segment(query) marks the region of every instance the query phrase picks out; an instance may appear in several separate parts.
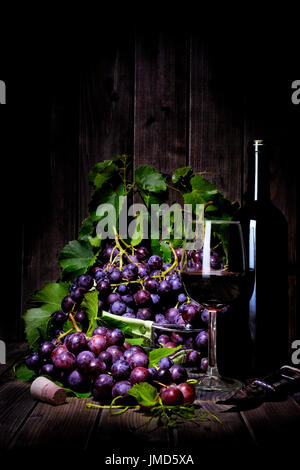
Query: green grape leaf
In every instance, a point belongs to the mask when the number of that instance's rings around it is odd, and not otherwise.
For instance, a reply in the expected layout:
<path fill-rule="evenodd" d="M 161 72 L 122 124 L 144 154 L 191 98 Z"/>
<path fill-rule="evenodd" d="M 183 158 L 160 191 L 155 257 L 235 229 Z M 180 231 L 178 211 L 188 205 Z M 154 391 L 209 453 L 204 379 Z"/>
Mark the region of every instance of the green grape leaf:
<path fill-rule="evenodd" d="M 118 166 L 114 163 L 112 159 L 110 159 L 96 164 L 95 166 L 90 172 L 88 177 L 90 182 L 92 182 L 97 189 L 101 189 L 104 184 L 109 181 L 111 177 L 119 171 L 119 170 Z"/>
<path fill-rule="evenodd" d="M 181 346 L 178 346 L 174 348 L 160 348 L 151 350 L 149 354 L 149 363 L 148 368 L 158 366 L 158 363 L 161 358 L 168 356 L 174 353 L 180 349 L 181 349 Z"/>
<path fill-rule="evenodd" d="M 145 382 L 141 382 L 143 383 L 136 384 L 130 389 L 126 392 L 135 398 L 139 404 L 146 407 L 150 407 L 155 406 L 158 402 L 159 397 L 156 388 L 149 384 Z"/>
<path fill-rule="evenodd" d="M 21 361 L 17 363 L 16 363 L 13 368 L 13 372 L 15 376 L 16 380 L 18 380 L 26 382 L 30 382 L 32 378 L 36 375 L 34 371 L 28 369 L 26 365 L 25 361 Z"/>
<path fill-rule="evenodd" d="M 67 283 L 47 283 L 45 287 L 36 293 L 31 298 L 31 304 L 34 308 L 29 308 L 24 315 L 26 337 L 30 347 L 33 347 L 40 337 L 46 340 L 47 332 L 47 327 L 51 314 L 55 311 L 61 309 L 61 301 L 69 292 Z"/>
<path fill-rule="evenodd" d="M 157 193 L 161 191 L 165 191 L 167 188 L 166 184 L 162 175 L 156 171 L 153 167 L 149 166 L 141 166 L 135 169 L 135 180 L 137 185 L 139 189 L 152 192 Z"/>
<path fill-rule="evenodd" d="M 161 257 L 162 257 L 163 262 L 167 263 L 171 263 L 172 259 L 172 252 L 170 247 L 168 243 L 165 242 L 167 241 L 162 241 L 160 244 Z"/>
<path fill-rule="evenodd" d="M 193 171 L 191 166 L 187 166 L 185 167 L 177 168 L 174 172 L 172 176 L 172 182 L 173 184 L 182 183 L 184 179 L 186 179 L 192 175 Z"/>
<path fill-rule="evenodd" d="M 99 291 L 96 290 L 89 292 L 84 295 L 84 299 L 81 304 L 81 307 L 85 309 L 89 319 L 89 327 L 87 332 L 87 336 L 91 336 L 92 332 L 98 325 L 97 321 L 98 319 L 98 292 Z"/>
<path fill-rule="evenodd" d="M 145 344 L 145 339 L 141 337 L 142 338 L 125 338 L 125 341 L 133 345 L 136 345 L 143 346 L 147 344 L 147 341 Z"/>
<path fill-rule="evenodd" d="M 88 268 L 94 264 L 97 257 L 94 253 L 92 248 L 89 242 L 85 240 L 73 240 L 68 243 L 62 250 L 59 256 L 58 260 L 60 265 L 62 269 L 62 278 L 66 280 L 70 280 L 77 276 L 86 272 Z"/>

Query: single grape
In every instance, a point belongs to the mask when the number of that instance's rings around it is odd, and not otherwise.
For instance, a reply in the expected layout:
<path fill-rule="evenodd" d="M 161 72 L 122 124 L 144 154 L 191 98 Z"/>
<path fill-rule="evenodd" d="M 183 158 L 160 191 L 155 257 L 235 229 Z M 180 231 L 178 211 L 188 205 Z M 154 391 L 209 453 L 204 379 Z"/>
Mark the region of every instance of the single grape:
<path fill-rule="evenodd" d="M 150 367 L 152 368 L 148 368 L 148 370 L 151 375 L 152 380 L 156 380 L 156 373 L 157 371 L 155 367 Z"/>
<path fill-rule="evenodd" d="M 190 384 L 186 382 L 185 382 L 178 384 L 178 389 L 180 390 L 184 397 L 184 404 L 191 404 L 195 401 L 196 395 L 196 393 L 194 387 Z"/>
<path fill-rule="evenodd" d="M 150 269 L 148 265 L 143 263 L 139 264 L 138 265 L 138 276 L 143 279 L 150 275 Z"/>
<path fill-rule="evenodd" d="M 200 364 L 200 359 L 201 357 L 199 352 L 195 350 L 190 350 L 192 351 L 188 351 L 186 357 L 186 363 L 190 366 L 195 366 Z"/>
<path fill-rule="evenodd" d="M 156 380 L 166 385 L 170 383 L 172 379 L 171 373 L 169 369 L 167 368 L 161 368 L 156 371 Z"/>
<path fill-rule="evenodd" d="M 78 302 L 80 303 L 83 299 L 84 294 L 86 293 L 86 289 L 82 287 L 74 287 L 76 288 L 71 288 L 70 292 L 70 296 L 74 302 Z"/>
<path fill-rule="evenodd" d="M 76 303 L 71 297 L 72 296 L 67 296 L 62 300 L 61 307 L 63 311 L 63 312 L 67 313 L 71 311 L 73 307 L 77 304 Z"/>
<path fill-rule="evenodd" d="M 175 250 L 177 256 L 179 262 L 180 261 L 182 257 L 182 248 L 178 248 L 176 249 Z"/>
<path fill-rule="evenodd" d="M 80 311 L 75 314 L 74 318 L 76 322 L 80 323 L 83 329 L 87 330 L 87 329 L 89 322 L 88 316 L 86 312 Z"/>
<path fill-rule="evenodd" d="M 97 355 L 101 352 L 107 348 L 108 342 L 106 336 L 99 334 L 98 334 L 91 337 L 88 343 L 88 347 L 90 351 Z"/>
<path fill-rule="evenodd" d="M 152 292 L 151 296 L 152 304 L 157 308 L 159 305 L 161 301 L 161 299 L 159 295 L 160 294 L 153 294 Z"/>
<path fill-rule="evenodd" d="M 186 324 L 185 320 L 184 320 L 182 315 L 179 314 L 176 318 L 175 320 L 175 324 L 181 326 L 185 326 Z"/>
<path fill-rule="evenodd" d="M 188 322 L 193 322 L 197 315 L 197 311 L 195 307 L 193 305 L 187 304 L 185 309 L 184 310 L 182 314 L 183 319 Z"/>
<path fill-rule="evenodd" d="M 185 293 L 180 293 L 178 296 L 178 302 L 182 304 L 187 301 L 187 297 Z"/>
<path fill-rule="evenodd" d="M 122 317 L 131 318 L 136 318 L 136 316 L 133 312 L 129 312 L 125 311 L 127 312 L 123 314 Z"/>
<path fill-rule="evenodd" d="M 140 260 L 146 260 L 150 256 L 149 252 L 147 248 L 143 246 L 137 248 L 136 253 L 136 257 Z"/>
<path fill-rule="evenodd" d="M 122 315 L 126 310 L 126 304 L 124 302 L 120 301 L 116 301 L 112 303 L 111 308 L 111 312 L 116 315 Z"/>
<path fill-rule="evenodd" d="M 177 308 L 169 308 L 166 312 L 165 316 L 168 323 L 174 324 L 176 320 L 176 319 L 179 315 L 179 312 Z"/>
<path fill-rule="evenodd" d="M 200 368 L 203 372 L 206 372 L 208 367 L 208 358 L 204 357 L 201 359 Z"/>
<path fill-rule="evenodd" d="M 111 287 L 110 288 L 110 283 L 108 279 L 104 279 L 98 282 L 96 287 L 99 292 L 100 295 L 103 296 L 107 295 L 110 291 Z"/>
<path fill-rule="evenodd" d="M 110 346 L 105 350 L 110 353 L 112 357 L 112 364 L 123 357 L 123 352 L 120 346 L 114 345 L 112 346 Z"/>
<path fill-rule="evenodd" d="M 140 308 L 138 309 L 136 317 L 139 319 L 144 320 L 150 320 L 152 317 L 152 312 L 150 308 L 148 307 L 143 307 L 145 308 Z"/>
<path fill-rule="evenodd" d="M 115 384 L 112 389 L 112 397 L 114 398 L 118 396 L 127 397 L 129 396 L 127 392 L 131 387 L 132 387 L 130 382 L 127 380 L 122 380 L 124 381 L 120 381 Z"/>
<path fill-rule="evenodd" d="M 111 398 L 112 394 L 112 389 L 114 385 L 114 381 L 112 376 L 107 374 L 100 374 L 95 380 L 93 384 L 93 395 L 95 399 L 99 400 L 104 399 Z"/>
<path fill-rule="evenodd" d="M 112 304 L 117 301 L 121 301 L 121 295 L 119 293 L 115 292 L 109 294 L 106 300 L 107 304 Z"/>
<path fill-rule="evenodd" d="M 103 351 L 99 354 L 98 358 L 106 364 L 107 368 L 111 368 L 110 367 L 112 363 L 112 355 L 106 350 L 104 351 Z"/>
<path fill-rule="evenodd" d="M 86 377 L 80 371 L 75 369 L 67 376 L 67 383 L 69 387 L 73 390 L 78 391 L 84 391 L 88 389 L 89 385 L 89 383 Z"/>
<path fill-rule="evenodd" d="M 167 342 L 164 346 L 166 348 L 176 348 L 178 345 L 175 343 L 171 341 Z"/>
<path fill-rule="evenodd" d="M 144 281 L 144 286 L 148 291 L 152 293 L 156 293 L 159 285 L 159 282 L 157 278 L 150 277 Z"/>
<path fill-rule="evenodd" d="M 140 346 L 132 346 L 126 350 L 123 355 L 125 360 L 127 360 L 129 363 L 129 358 L 134 354 L 137 352 L 143 352 L 142 348 L 138 349 L 136 348 Z"/>
<path fill-rule="evenodd" d="M 158 365 L 161 368 L 166 368 L 168 369 L 174 365 L 174 363 L 172 359 L 167 356 L 165 356 L 159 360 Z"/>
<path fill-rule="evenodd" d="M 126 265 L 122 272 L 122 278 L 128 281 L 131 281 L 136 279 L 138 270 L 136 265 L 132 264 L 127 264 L 129 265 Z"/>
<path fill-rule="evenodd" d="M 120 284 L 120 286 L 118 286 L 118 290 L 117 288 L 118 293 L 122 295 L 127 293 L 128 291 L 128 286 L 125 284 Z"/>
<path fill-rule="evenodd" d="M 203 258 L 203 254 L 202 251 L 193 251 L 192 254 L 192 258 L 195 263 L 202 263 Z"/>
<path fill-rule="evenodd" d="M 108 345 L 117 345 L 122 346 L 124 342 L 125 338 L 125 336 L 122 330 L 116 328 L 116 329 L 108 331 L 106 335 L 107 341 L 108 341 Z"/>
<path fill-rule="evenodd" d="M 121 296 L 121 300 L 126 304 L 126 306 L 134 305 L 134 301 L 133 296 L 129 294 L 124 294 L 126 295 Z"/>
<path fill-rule="evenodd" d="M 134 298 L 136 305 L 140 306 L 144 306 L 148 305 L 151 301 L 151 296 L 150 292 L 145 289 L 143 289 L 140 290 L 134 294 Z"/>
<path fill-rule="evenodd" d="M 143 367 L 147 368 L 148 366 L 149 360 L 147 355 L 143 352 L 139 351 L 140 352 L 135 352 L 133 355 L 128 358 L 128 361 L 130 365 L 132 368 L 139 367 Z"/>
<path fill-rule="evenodd" d="M 81 332 L 77 332 L 67 336 L 66 341 L 65 343 L 69 351 L 75 354 L 77 354 L 82 351 L 86 348 L 86 343 L 87 343 L 85 334 Z"/>
<path fill-rule="evenodd" d="M 163 387 L 160 392 L 160 396 L 163 404 L 167 406 L 183 405 L 184 401 L 184 396 L 182 392 L 177 388 L 173 386 L 167 388 Z"/>
<path fill-rule="evenodd" d="M 171 290 L 171 285 L 170 281 L 164 280 L 162 280 L 159 284 L 158 289 L 157 289 L 159 294 L 163 294 L 164 295 L 168 294 Z"/>
<path fill-rule="evenodd" d="M 152 380 L 152 375 L 148 369 L 143 367 L 136 367 L 131 371 L 130 376 L 130 381 L 132 385 L 143 382 L 151 382 Z"/>
<path fill-rule="evenodd" d="M 56 348 L 55 347 L 53 343 L 49 341 L 45 341 L 47 342 L 42 343 L 40 347 L 39 348 L 39 354 L 40 358 L 50 358 L 51 356 L 52 351 Z"/>
<path fill-rule="evenodd" d="M 76 365 L 76 356 L 72 353 L 68 351 L 65 351 L 55 357 L 53 360 L 54 365 L 59 369 L 66 370 L 66 371 L 70 370 L 75 369 Z"/>
<path fill-rule="evenodd" d="M 97 335 L 101 335 L 106 336 L 106 335 L 108 331 L 109 330 L 105 327 L 103 326 L 99 326 L 93 330 L 92 335 L 93 336 Z"/>
<path fill-rule="evenodd" d="M 157 270 L 161 268 L 162 266 L 162 260 L 160 256 L 156 255 L 152 255 L 148 260 L 148 264 L 151 270 Z"/>
<path fill-rule="evenodd" d="M 116 268 L 114 268 L 114 270 L 110 273 L 109 278 L 110 279 L 112 283 L 117 283 L 121 280 L 122 276 L 120 269 Z"/>
<path fill-rule="evenodd" d="M 177 344 L 183 344 L 184 342 L 184 337 L 178 333 L 176 332 L 172 332 L 171 337 L 171 341 Z"/>
<path fill-rule="evenodd" d="M 53 364 L 47 363 L 42 366 L 40 371 L 40 375 L 46 375 L 52 378 L 56 378 L 57 372 Z"/>
<path fill-rule="evenodd" d="M 184 341 L 184 345 L 186 349 L 194 349 L 194 340 L 192 336 L 187 336 L 189 337 L 185 337 Z"/>
<path fill-rule="evenodd" d="M 218 269 L 220 264 L 220 260 L 217 254 L 212 254 L 210 257 L 210 264 L 211 268 L 216 269 Z"/>
<path fill-rule="evenodd" d="M 99 358 L 95 358 L 90 361 L 87 367 L 87 372 L 89 376 L 94 377 L 102 373 L 105 373 L 108 368 L 105 362 L 103 361 L 98 357 Z"/>
<path fill-rule="evenodd" d="M 180 279 L 178 278 L 174 280 L 169 281 L 171 282 L 171 286 L 173 291 L 178 291 L 182 289 L 182 283 Z"/>
<path fill-rule="evenodd" d="M 105 270 L 101 268 L 98 268 L 94 275 L 94 277 L 96 281 L 97 282 L 98 282 L 106 278 L 107 276 L 107 274 Z"/>
<path fill-rule="evenodd" d="M 186 369 L 183 366 L 179 365 L 173 365 L 170 369 L 171 377 L 172 375 L 172 380 L 177 384 L 182 383 L 180 382 L 185 382 L 187 379 L 188 378 Z"/>
<path fill-rule="evenodd" d="M 111 373 L 115 380 L 123 380 L 129 378 L 129 377 L 131 373 L 131 368 L 128 362 L 122 359 L 120 359 L 112 364 L 111 369 Z"/>
<path fill-rule="evenodd" d="M 87 290 L 91 289 L 93 286 L 93 279 L 91 275 L 87 274 L 83 274 L 79 276 L 78 281 L 78 286 L 85 288 Z"/>
<path fill-rule="evenodd" d="M 163 345 L 167 344 L 170 340 L 169 336 L 165 334 L 161 334 L 158 338 L 158 343 Z"/>
<path fill-rule="evenodd" d="M 33 353 L 29 355 L 25 362 L 28 369 L 35 371 L 39 369 L 40 363 L 40 358 L 38 353 L 37 352 L 33 352 Z"/>
<path fill-rule="evenodd" d="M 116 248 L 110 246 L 105 248 L 102 253 L 102 258 L 105 260 L 109 260 L 111 256 L 113 250 L 113 255 L 114 257 L 118 255 L 116 254 L 119 254 L 119 250 Z"/>
<path fill-rule="evenodd" d="M 67 315 L 62 310 L 58 310 L 58 311 L 53 312 L 51 316 L 51 319 L 53 323 L 60 326 L 64 324 L 67 320 Z"/>
<path fill-rule="evenodd" d="M 77 367 L 84 372 L 87 372 L 89 363 L 95 358 L 95 355 L 90 351 L 89 351 L 86 350 L 79 353 L 76 360 L 77 362 Z"/>
<path fill-rule="evenodd" d="M 166 324 L 168 324 L 169 323 L 163 314 L 158 314 L 156 315 L 155 316 L 155 321 L 156 323 L 161 325 Z"/>
<path fill-rule="evenodd" d="M 205 350 L 208 346 L 208 332 L 205 330 L 203 330 L 199 332 L 195 339 L 195 343 L 198 349 L 199 348 L 201 350 Z"/>
<path fill-rule="evenodd" d="M 54 360 L 57 356 L 63 352 L 69 351 L 68 350 L 65 344 L 57 346 L 53 351 L 52 350 L 51 357 L 52 361 L 54 361 Z"/>

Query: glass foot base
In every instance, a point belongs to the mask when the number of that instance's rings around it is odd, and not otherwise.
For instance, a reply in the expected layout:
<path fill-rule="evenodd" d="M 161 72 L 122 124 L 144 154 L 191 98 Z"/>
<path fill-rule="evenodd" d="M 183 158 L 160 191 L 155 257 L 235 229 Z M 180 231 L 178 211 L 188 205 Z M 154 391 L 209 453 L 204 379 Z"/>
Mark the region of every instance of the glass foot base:
<path fill-rule="evenodd" d="M 199 379 L 197 384 L 195 384 L 195 388 L 200 390 L 211 391 L 232 391 L 240 389 L 242 387 L 242 383 L 235 379 L 227 378 L 215 375 L 210 375 L 202 375 Z"/>

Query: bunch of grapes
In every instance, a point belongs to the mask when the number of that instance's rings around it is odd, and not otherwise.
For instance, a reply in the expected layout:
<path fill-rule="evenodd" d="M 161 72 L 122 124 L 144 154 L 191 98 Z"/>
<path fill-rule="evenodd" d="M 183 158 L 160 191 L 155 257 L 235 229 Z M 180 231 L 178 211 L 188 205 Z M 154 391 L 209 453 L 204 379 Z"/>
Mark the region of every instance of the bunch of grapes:
<path fill-rule="evenodd" d="M 148 368 L 149 358 L 142 346 L 133 346 L 125 340 L 124 333 L 119 329 L 111 330 L 99 325 L 89 339 L 84 332 L 75 332 L 64 337 L 64 341 L 56 346 L 54 342 L 47 341 L 42 343 L 38 351 L 31 354 L 26 361 L 27 367 L 40 375 L 46 375 L 55 380 L 62 382 L 64 386 L 78 392 L 84 392 L 91 391 L 95 399 L 103 402 L 107 402 L 118 396 L 129 398 L 128 391 L 133 385 L 143 382 L 151 383 L 160 388 L 169 385 L 181 392 L 172 392 L 168 399 L 175 402 L 171 404 L 190 403 L 194 400 L 195 394 L 193 387 L 187 383 L 187 371 L 183 366 L 174 364 L 170 357 L 165 357 L 160 360 L 157 368 Z"/>

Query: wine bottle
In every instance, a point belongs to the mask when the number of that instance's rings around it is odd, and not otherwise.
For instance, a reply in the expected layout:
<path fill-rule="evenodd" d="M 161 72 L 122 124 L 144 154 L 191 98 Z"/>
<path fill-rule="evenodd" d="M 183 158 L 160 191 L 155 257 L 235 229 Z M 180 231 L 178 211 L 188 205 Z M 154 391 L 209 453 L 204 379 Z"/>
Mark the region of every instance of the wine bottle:
<path fill-rule="evenodd" d="M 273 205 L 270 199 L 269 168 L 269 157 L 270 147 L 262 140 L 254 140 L 249 143 L 248 174 L 248 181 L 245 204 L 238 212 L 238 218 L 242 225 L 243 232 L 247 255 L 249 272 L 253 273 L 252 291 L 250 299 L 245 300 L 244 308 L 247 310 L 251 343 L 251 351 L 249 351 L 251 359 L 251 375 L 266 374 L 278 368 L 287 360 L 288 344 L 288 296 L 287 256 L 288 250 L 287 223 L 281 211 Z"/>

